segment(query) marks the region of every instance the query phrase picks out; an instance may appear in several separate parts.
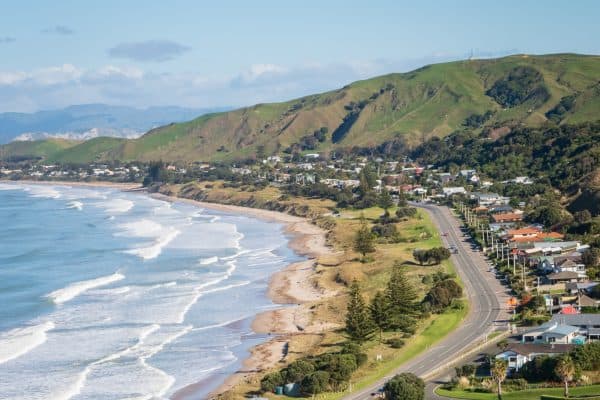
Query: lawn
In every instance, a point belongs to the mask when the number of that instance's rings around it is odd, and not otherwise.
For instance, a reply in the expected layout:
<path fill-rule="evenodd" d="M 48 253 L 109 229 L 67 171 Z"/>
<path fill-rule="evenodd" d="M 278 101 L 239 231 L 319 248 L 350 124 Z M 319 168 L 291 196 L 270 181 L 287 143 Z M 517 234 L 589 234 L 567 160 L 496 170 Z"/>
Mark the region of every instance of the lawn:
<path fill-rule="evenodd" d="M 553 388 L 551 389 L 538 389 L 510 392 L 505 393 L 502 395 L 503 400 L 529 400 L 538 399 L 542 395 L 546 395 L 563 396 L 563 388 Z M 451 398 L 473 400 L 497 400 L 497 395 L 493 393 L 478 393 L 456 390 L 449 391 L 444 389 L 439 388 L 434 392 L 441 396 Z M 600 385 L 589 385 L 591 386 L 574 387 L 569 390 L 570 396 L 600 396 Z"/>

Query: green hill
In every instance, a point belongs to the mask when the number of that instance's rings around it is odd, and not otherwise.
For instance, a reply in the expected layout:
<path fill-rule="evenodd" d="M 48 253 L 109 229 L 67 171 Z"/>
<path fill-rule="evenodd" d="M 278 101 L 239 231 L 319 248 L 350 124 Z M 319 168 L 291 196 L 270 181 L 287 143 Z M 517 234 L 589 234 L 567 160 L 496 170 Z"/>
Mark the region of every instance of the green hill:
<path fill-rule="evenodd" d="M 427 66 L 408 73 L 391 74 L 353 83 L 337 90 L 280 103 L 261 104 L 228 112 L 209 114 L 188 122 L 168 125 L 151 131 L 136 140 L 118 140 L 94 139 L 56 152 L 41 155 L 51 161 L 138 160 L 194 161 L 229 160 L 253 157 L 257 152 L 267 154 L 285 151 L 303 151 L 320 152 L 357 146 L 370 147 L 392 140 L 401 140 L 409 146 L 414 146 L 432 137 L 443 137 L 458 129 L 482 130 L 490 127 L 502 132 L 509 128 L 520 126 L 536 127 L 549 122 L 560 125 L 597 120 L 600 107 L 600 56 L 559 54 L 539 56 L 516 55 L 497 59 L 460 61 Z"/>

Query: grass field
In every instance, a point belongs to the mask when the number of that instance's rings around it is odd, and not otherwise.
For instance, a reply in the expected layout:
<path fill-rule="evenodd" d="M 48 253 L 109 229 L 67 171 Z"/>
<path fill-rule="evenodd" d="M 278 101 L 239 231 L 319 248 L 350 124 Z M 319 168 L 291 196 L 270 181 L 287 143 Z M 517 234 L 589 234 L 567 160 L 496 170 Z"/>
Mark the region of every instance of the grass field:
<path fill-rule="evenodd" d="M 502 400 L 532 400 L 539 399 L 541 395 L 546 395 L 563 396 L 563 388 L 553 388 L 551 389 L 539 389 L 519 391 L 503 393 Z M 434 392 L 441 396 L 458 399 L 477 400 L 497 400 L 497 395 L 493 393 L 477 393 L 454 390 L 450 391 L 439 388 Z M 576 398 L 576 396 L 600 396 L 600 385 L 589 385 L 591 386 L 574 387 L 569 389 L 569 391 L 571 398 Z"/>

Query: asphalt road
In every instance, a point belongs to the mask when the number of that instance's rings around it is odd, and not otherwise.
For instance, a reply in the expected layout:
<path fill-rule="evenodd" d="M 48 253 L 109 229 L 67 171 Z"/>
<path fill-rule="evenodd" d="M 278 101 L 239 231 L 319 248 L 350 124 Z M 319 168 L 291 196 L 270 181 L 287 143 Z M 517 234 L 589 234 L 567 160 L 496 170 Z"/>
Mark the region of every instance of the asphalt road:
<path fill-rule="evenodd" d="M 464 289 L 470 305 L 469 313 L 459 328 L 452 332 L 439 342 L 372 386 L 348 395 L 344 399 L 350 400 L 367 399 L 395 375 L 402 372 L 411 372 L 419 376 L 427 378 L 428 382 L 433 382 L 434 378 L 441 376 L 448 371 L 438 369 L 451 362 L 474 346 L 483 342 L 491 331 L 499 329 L 506 329 L 509 316 L 506 305 L 508 298 L 507 288 L 501 285 L 481 252 L 472 248 L 470 238 L 463 235 L 460 229 L 461 224 L 459 220 L 453 216 L 448 208 L 420 203 L 414 205 L 424 209 L 429 213 L 440 232 L 444 234 L 442 238 L 446 246 L 454 245 L 458 248 L 458 252 L 452 255 L 451 259 L 464 285 Z M 432 390 L 432 385 L 428 384 L 427 399 L 437 399 Z"/>

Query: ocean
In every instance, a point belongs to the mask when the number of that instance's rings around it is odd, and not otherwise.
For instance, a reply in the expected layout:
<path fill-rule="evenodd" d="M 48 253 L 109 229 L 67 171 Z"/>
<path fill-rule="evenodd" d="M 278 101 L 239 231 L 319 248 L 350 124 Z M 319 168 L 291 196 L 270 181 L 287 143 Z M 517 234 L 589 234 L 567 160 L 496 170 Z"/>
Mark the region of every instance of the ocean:
<path fill-rule="evenodd" d="M 256 313 L 277 307 L 266 295 L 270 275 L 300 258 L 288 248 L 282 225 L 203 209 L 184 203 L 170 203 L 138 193 L 123 192 L 116 189 L 0 183 L 0 399 L 57 400 L 78 399 L 167 399 L 178 390 L 193 383 L 202 382 L 201 389 L 193 398 L 203 398 L 240 367 L 250 348 L 268 338 L 253 333 L 250 326 Z"/>

